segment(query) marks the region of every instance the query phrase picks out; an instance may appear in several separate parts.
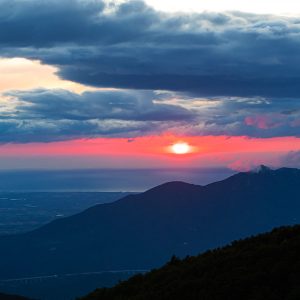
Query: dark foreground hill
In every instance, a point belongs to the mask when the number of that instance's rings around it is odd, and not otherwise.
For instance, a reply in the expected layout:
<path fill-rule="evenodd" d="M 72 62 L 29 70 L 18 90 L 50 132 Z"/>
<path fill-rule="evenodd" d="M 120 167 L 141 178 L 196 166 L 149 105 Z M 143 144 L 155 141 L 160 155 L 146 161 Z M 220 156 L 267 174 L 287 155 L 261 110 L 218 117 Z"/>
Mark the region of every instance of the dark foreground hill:
<path fill-rule="evenodd" d="M 224 248 L 210 251 L 196 257 L 188 257 L 183 260 L 174 258 L 162 268 L 150 272 L 144 275 L 138 275 L 109 289 L 105 288 L 97 290 L 81 300 L 179 300 L 262 300 L 300 300 L 300 226 L 275 229 L 270 233 L 236 242 Z"/>
<path fill-rule="evenodd" d="M 174 254 L 181 257 L 193 255 L 205 250 L 223 245 L 235 239 L 270 230 L 275 227 L 300 223 L 300 170 L 283 168 L 273 171 L 264 167 L 258 172 L 240 173 L 225 180 L 205 186 L 200 186 L 179 182 L 166 183 L 141 194 L 128 196 L 114 203 L 98 205 L 71 217 L 60 219 L 29 233 L 11 236 L 0 237 L 0 279 L 100 271 L 149 269 L 162 265 Z"/>
<path fill-rule="evenodd" d="M 9 295 L 1 293 L 0 294 L 0 300 L 31 300 L 29 299 L 21 296 L 13 295 Z"/>

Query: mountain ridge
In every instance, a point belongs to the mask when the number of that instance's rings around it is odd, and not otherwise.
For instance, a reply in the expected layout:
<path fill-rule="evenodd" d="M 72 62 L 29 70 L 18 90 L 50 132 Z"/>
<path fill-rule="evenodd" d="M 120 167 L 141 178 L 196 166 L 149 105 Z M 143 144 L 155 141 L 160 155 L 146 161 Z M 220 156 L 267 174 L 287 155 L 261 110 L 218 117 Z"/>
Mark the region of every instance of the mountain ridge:
<path fill-rule="evenodd" d="M 140 194 L 129 195 L 113 203 L 94 206 L 77 215 L 57 220 L 29 233 L 12 236 L 0 237 L 0 278 L 14 278 L 40 275 L 74 273 L 78 272 L 121 269 L 148 269 L 159 266 L 169 259 L 171 255 L 175 254 L 181 257 L 198 253 L 203 250 L 224 245 L 232 240 L 272 229 L 278 226 L 300 223 L 300 169 L 280 169 L 261 173 L 239 173 L 224 180 L 204 186 L 193 185 L 182 182 L 172 182 L 166 183 Z"/>

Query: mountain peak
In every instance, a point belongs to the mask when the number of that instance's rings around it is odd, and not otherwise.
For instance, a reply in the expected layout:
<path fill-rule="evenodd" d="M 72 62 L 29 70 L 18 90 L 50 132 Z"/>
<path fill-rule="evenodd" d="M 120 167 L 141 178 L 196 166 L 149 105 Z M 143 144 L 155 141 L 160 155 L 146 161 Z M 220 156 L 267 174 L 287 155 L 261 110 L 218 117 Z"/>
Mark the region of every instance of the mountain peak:
<path fill-rule="evenodd" d="M 157 186 L 152 189 L 163 188 L 180 188 L 194 186 L 193 184 L 188 183 L 181 181 L 169 181 L 171 182 L 167 182 Z"/>
<path fill-rule="evenodd" d="M 252 173 L 256 173 L 261 174 L 268 173 L 273 171 L 274 170 L 269 167 L 264 165 L 261 165 L 257 167 L 250 172 Z"/>
<path fill-rule="evenodd" d="M 172 192 L 170 191 L 177 192 L 181 192 L 186 190 L 195 189 L 201 189 L 201 186 L 188 183 L 181 181 L 173 181 L 171 182 L 167 182 L 158 186 L 155 187 L 145 192 L 145 193 L 162 192 Z"/>

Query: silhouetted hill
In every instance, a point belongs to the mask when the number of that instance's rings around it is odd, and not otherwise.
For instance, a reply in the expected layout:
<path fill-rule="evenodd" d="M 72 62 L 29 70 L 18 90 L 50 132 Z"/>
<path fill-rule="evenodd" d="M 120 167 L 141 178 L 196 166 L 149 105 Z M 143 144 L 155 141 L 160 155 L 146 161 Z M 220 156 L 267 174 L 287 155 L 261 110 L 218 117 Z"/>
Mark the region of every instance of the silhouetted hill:
<path fill-rule="evenodd" d="M 9 295 L 0 293 L 0 300 L 29 300 L 31 299 L 27 298 L 21 296 L 13 295 Z"/>
<path fill-rule="evenodd" d="M 41 275 L 112 270 L 147 269 L 159 266 L 165 262 L 174 254 L 180 257 L 223 245 L 235 239 L 270 230 L 279 226 L 300 223 L 300 170 L 283 168 L 275 171 L 265 168 L 253 172 L 237 174 L 225 180 L 205 186 L 200 186 L 179 182 L 167 183 L 140 194 L 127 196 L 114 203 L 98 205 L 71 217 L 60 219 L 29 233 L 0 238 L 0 278 L 8 278 L 25 277 Z"/>
<path fill-rule="evenodd" d="M 174 257 L 163 267 L 143 275 L 137 275 L 109 289 L 105 288 L 97 290 L 81 300 L 171 300 L 200 300 L 296 300 L 300 300 L 300 226 L 276 229 L 272 232 L 232 243 L 230 246 L 210 251 L 196 257 L 188 257 L 183 260 Z"/>

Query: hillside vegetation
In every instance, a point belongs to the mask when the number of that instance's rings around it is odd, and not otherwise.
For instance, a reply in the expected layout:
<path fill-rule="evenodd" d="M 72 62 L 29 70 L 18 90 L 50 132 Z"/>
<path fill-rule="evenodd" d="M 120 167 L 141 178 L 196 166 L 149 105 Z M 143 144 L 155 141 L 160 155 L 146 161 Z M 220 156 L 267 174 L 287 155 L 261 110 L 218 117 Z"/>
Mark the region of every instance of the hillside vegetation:
<path fill-rule="evenodd" d="M 198 256 L 188 257 L 182 260 L 174 257 L 163 267 L 143 275 L 135 276 L 128 280 L 123 282 L 112 288 L 100 288 L 81 300 L 170 300 L 182 299 L 187 300 L 199 299 L 204 300 L 300 300 L 300 226 L 277 228 L 270 233 L 234 242 L 229 246 L 206 252 Z"/>
<path fill-rule="evenodd" d="M 1 293 L 0 294 L 0 300 L 31 300 L 29 299 L 21 296 L 13 295 L 9 295 Z"/>

